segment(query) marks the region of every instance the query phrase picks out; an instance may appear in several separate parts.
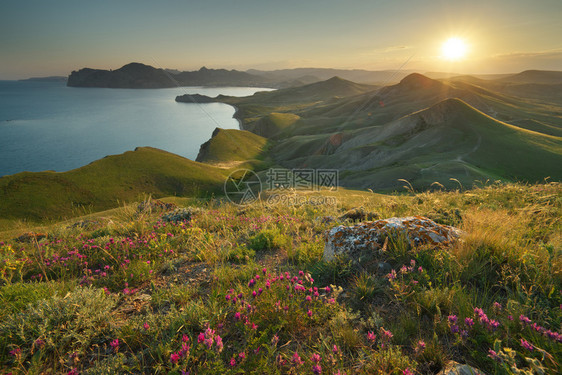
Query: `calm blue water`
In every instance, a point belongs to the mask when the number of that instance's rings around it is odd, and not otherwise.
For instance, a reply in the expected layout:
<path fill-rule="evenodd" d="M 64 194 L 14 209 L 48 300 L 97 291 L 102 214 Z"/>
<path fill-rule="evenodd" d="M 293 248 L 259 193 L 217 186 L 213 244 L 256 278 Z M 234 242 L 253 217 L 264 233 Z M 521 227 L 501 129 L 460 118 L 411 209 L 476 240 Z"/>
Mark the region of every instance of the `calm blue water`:
<path fill-rule="evenodd" d="M 62 82 L 0 81 L 0 176 L 26 171 L 41 171 L 46 170 L 65 171 L 79 167 L 108 155 L 117 154 L 143 146 L 156 147 L 195 160 L 201 144 L 208 140 L 215 127 L 238 128 L 238 122 L 232 118 L 235 108 L 221 103 L 197 104 L 175 103 L 175 96 L 187 93 L 198 93 L 214 97 L 219 94 L 245 96 L 264 89 L 252 88 L 209 88 L 191 87 L 168 89 L 145 89 L 141 90 L 127 89 L 69 88 Z"/>

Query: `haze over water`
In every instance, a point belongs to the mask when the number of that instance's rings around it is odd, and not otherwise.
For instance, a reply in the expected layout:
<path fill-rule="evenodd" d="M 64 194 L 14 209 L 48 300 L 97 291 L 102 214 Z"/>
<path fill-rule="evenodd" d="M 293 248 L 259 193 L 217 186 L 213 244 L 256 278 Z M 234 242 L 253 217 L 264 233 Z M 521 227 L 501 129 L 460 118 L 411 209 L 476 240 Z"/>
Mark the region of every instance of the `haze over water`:
<path fill-rule="evenodd" d="M 143 146 L 155 147 L 195 160 L 201 144 L 209 139 L 215 127 L 238 129 L 238 121 L 232 118 L 234 108 L 223 103 L 197 104 L 175 103 L 176 95 L 199 93 L 213 97 L 219 94 L 238 96 L 246 96 L 265 89 L 232 87 L 216 88 L 189 87 L 165 89 L 126 89 L 72 88 L 66 87 L 64 82 L 0 81 L 0 176 L 26 171 L 41 171 L 45 170 L 64 171 L 80 167 L 108 155 L 117 154 Z"/>

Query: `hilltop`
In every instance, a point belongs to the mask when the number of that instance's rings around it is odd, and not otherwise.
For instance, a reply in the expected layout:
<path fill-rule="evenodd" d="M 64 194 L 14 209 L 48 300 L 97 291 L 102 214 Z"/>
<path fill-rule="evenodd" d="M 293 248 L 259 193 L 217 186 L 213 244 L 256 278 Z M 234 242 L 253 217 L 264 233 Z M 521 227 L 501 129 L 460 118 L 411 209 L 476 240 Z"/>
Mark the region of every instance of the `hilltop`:
<path fill-rule="evenodd" d="M 155 68 L 151 66 L 139 63 L 130 63 L 116 70 L 108 70 L 84 68 L 71 73 L 68 78 L 67 85 L 73 87 L 131 88 L 162 88 L 182 86 L 258 86 L 267 87 L 271 85 L 271 81 L 251 74 L 234 70 L 216 69 L 208 69 L 204 67 L 197 71 L 187 72 L 177 72 Z"/>
<path fill-rule="evenodd" d="M 140 147 L 135 150 L 118 155 L 109 156 L 77 169 L 66 172 L 25 172 L 0 178 L 0 217 L 5 220 L 16 219 L 38 222 L 47 219 L 65 219 L 86 211 L 94 212 L 119 206 L 120 203 L 133 201 L 146 194 L 156 197 L 171 196 L 209 196 L 222 193 L 222 186 L 226 177 L 225 171 L 181 157 L 177 155 L 149 147 Z"/>

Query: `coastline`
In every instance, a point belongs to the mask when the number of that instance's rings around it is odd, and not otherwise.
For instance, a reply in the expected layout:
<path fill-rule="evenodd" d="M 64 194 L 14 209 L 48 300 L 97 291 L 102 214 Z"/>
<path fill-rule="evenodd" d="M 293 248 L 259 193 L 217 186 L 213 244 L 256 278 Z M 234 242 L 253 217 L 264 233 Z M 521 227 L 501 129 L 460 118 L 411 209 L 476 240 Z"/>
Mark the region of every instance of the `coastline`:
<path fill-rule="evenodd" d="M 241 116 L 238 116 L 240 111 L 240 109 L 236 106 L 232 104 L 227 104 L 231 106 L 235 109 L 235 111 L 232 117 L 238 121 L 240 130 L 245 130 L 243 124 L 243 122 Z M 228 103 L 223 103 L 226 104 Z"/>

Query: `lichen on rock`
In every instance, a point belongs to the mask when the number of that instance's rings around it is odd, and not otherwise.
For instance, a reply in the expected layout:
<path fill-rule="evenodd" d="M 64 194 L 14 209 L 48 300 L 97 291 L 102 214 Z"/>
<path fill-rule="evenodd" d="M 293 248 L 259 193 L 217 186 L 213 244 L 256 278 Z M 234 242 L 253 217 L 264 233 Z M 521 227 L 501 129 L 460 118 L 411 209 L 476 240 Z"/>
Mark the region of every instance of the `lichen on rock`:
<path fill-rule="evenodd" d="M 400 218 L 396 217 L 360 223 L 352 226 L 337 226 L 326 232 L 325 237 L 324 259 L 328 261 L 341 254 L 346 254 L 351 257 L 363 251 L 377 251 L 383 248 L 385 239 L 394 234 L 400 234 L 405 235 L 411 244 L 415 246 L 425 244 L 433 246 L 443 245 L 451 243 L 459 238 L 461 234 L 460 230 L 454 227 L 438 224 L 428 218 L 420 216 L 413 216 Z"/>

